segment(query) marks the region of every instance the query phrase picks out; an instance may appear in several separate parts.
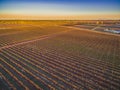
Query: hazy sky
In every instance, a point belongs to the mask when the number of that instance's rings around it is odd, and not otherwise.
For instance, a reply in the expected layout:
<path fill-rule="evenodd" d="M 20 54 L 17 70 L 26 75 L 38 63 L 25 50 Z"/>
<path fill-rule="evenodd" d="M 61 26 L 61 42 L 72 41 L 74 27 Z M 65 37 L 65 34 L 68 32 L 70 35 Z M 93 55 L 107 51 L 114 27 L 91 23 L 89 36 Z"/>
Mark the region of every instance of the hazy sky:
<path fill-rule="evenodd" d="M 120 19 L 120 0 L 0 0 L 0 17 L 1 19 L 6 18 L 19 18 L 17 19 L 25 18 L 30 19 L 28 18 L 37 19 Z"/>

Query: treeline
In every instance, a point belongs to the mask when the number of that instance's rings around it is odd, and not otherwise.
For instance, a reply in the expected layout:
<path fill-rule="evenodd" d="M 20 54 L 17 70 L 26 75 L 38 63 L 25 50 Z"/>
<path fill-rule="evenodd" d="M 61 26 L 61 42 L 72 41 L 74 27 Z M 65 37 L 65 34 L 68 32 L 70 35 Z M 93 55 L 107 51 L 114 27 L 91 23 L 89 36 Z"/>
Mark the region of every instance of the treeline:
<path fill-rule="evenodd" d="M 120 20 L 0 20 L 0 23 L 11 24 L 28 24 L 26 23 L 31 24 L 38 24 L 45 23 L 52 24 L 50 23 L 57 24 L 61 24 L 68 25 L 81 24 L 120 24 Z"/>

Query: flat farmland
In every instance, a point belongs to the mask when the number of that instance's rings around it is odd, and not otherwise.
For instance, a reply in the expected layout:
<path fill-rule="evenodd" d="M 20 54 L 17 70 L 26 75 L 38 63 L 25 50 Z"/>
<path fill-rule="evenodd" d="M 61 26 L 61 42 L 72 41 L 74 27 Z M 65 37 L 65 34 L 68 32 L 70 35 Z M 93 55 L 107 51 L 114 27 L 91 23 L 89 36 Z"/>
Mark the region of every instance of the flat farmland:
<path fill-rule="evenodd" d="M 96 32 L 82 28 L 77 29 L 73 27 L 72 29 L 68 26 L 62 26 L 65 24 L 71 22 L 61 21 L 45 21 L 37 23 L 33 22 L 27 22 L 16 24 L 5 23 L 0 25 L 2 29 L 0 29 L 0 89 L 3 90 L 119 90 L 120 88 L 120 35 L 115 35 Z"/>

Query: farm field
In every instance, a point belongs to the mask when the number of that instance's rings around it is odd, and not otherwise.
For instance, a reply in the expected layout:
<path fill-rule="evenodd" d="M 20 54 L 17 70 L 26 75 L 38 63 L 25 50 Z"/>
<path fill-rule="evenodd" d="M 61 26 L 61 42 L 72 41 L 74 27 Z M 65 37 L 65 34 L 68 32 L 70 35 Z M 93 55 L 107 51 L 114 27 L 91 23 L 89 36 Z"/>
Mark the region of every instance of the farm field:
<path fill-rule="evenodd" d="M 28 21 L 14 21 L 8 22 L 10 21 L 1 21 L 0 24 L 0 90 L 120 90 L 120 36 L 118 35 L 107 34 L 91 31 L 94 27 L 94 24 L 92 27 L 88 28 L 88 26 L 77 29 L 75 28 L 69 28 L 71 24 L 75 25 L 79 21 L 41 21 L 37 22 L 33 21 L 28 22 Z M 90 29 L 89 31 L 85 28 Z M 65 24 L 69 24 L 68 26 Z"/>

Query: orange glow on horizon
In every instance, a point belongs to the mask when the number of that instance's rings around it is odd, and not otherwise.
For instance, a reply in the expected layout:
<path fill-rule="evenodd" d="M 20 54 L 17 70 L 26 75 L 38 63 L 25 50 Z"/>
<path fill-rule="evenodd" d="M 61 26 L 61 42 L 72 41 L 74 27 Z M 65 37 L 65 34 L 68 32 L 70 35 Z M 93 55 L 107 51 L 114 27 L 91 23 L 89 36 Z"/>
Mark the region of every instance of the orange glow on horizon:
<path fill-rule="evenodd" d="M 107 19 L 120 19 L 120 15 L 116 14 L 102 15 L 104 14 L 100 15 L 48 15 L 50 16 L 46 15 L 38 15 L 40 16 L 34 15 L 19 15 L 15 14 L 17 15 L 13 14 L 0 14 L 0 20 L 2 20 L 6 19 L 4 20 L 9 19 L 24 19 L 31 20 L 31 19 L 35 20 L 33 19 L 38 20 L 93 20 L 104 19 L 102 20 Z"/>

